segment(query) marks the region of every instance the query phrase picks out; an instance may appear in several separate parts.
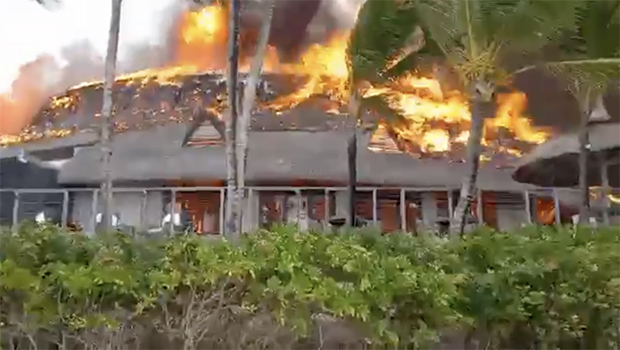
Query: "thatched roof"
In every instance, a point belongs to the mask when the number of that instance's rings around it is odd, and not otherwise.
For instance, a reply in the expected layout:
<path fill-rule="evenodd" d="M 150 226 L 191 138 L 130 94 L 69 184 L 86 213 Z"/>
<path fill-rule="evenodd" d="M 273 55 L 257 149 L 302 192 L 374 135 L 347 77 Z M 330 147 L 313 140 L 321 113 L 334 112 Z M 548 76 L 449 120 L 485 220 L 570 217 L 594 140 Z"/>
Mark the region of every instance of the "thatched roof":
<path fill-rule="evenodd" d="M 248 182 L 253 184 L 285 182 L 300 180 L 347 183 L 347 141 L 350 135 L 350 130 L 334 130 L 302 131 L 280 130 L 276 131 L 254 131 L 249 134 Z M 226 174 L 225 149 L 223 145 L 195 147 L 182 146 L 180 142 L 185 136 L 186 128 L 175 124 L 154 129 L 122 134 L 114 139 L 112 163 L 113 176 L 116 181 L 177 180 L 225 180 Z M 464 163 L 452 163 L 445 159 L 432 159 L 418 160 L 406 154 L 375 153 L 366 149 L 371 135 L 365 134 L 359 139 L 358 164 L 358 182 L 376 185 L 423 187 L 430 188 L 459 187 L 466 169 Z M 83 149 L 60 170 L 59 182 L 70 184 L 93 184 L 101 181 L 100 157 L 98 147 Z M 534 188 L 514 182 L 510 177 L 510 169 L 497 169 L 493 164 L 486 164 L 481 170 L 479 182 L 482 189 L 507 191 Z"/>
<path fill-rule="evenodd" d="M 579 181 L 579 168 L 578 164 L 579 142 L 577 134 L 566 134 L 553 139 L 537 147 L 529 154 L 520 159 L 512 176 L 516 181 L 550 187 L 568 187 L 577 186 Z M 604 123 L 591 125 L 589 135 L 592 153 L 588 168 L 589 172 L 588 181 L 591 186 L 601 186 L 600 163 L 601 159 L 616 160 L 616 164 L 611 166 L 608 172 L 611 187 L 620 187 L 620 169 L 618 162 L 620 155 L 620 123 Z"/>
<path fill-rule="evenodd" d="M 116 133 L 139 130 L 176 123 L 197 125 L 206 121 L 213 121 L 217 116 L 209 111 L 213 109 L 225 110 L 225 81 L 220 74 L 206 74 L 174 75 L 172 69 L 169 79 L 163 82 L 155 76 L 150 76 L 133 79 L 121 78 L 115 84 L 114 114 L 112 122 Z M 99 116 L 102 104 L 102 84 L 91 84 L 69 90 L 50 99 L 49 103 L 41 108 L 30 125 L 20 135 L 23 142 L 9 145 L 5 148 L 39 148 L 58 141 L 51 136 L 61 131 L 71 133 L 63 138 L 66 145 L 84 143 L 83 138 L 71 136 L 96 132 L 100 124 Z M 339 125 L 320 125 L 326 110 L 340 110 L 344 111 L 345 107 L 325 96 L 315 96 L 285 111 L 279 111 L 273 108 L 259 107 L 254 113 L 254 122 L 258 129 L 291 128 L 304 129 L 335 128 Z M 258 91 L 258 103 L 268 104 L 280 97 L 296 91 L 306 83 L 307 77 L 290 75 L 272 74 L 265 74 L 262 78 Z M 311 114 L 319 114 L 318 122 Z M 278 125 L 283 119 L 286 126 Z M 365 119 L 370 118 L 370 114 L 365 114 Z"/>
<path fill-rule="evenodd" d="M 98 140 L 98 134 L 93 131 L 86 131 L 60 138 L 45 139 L 11 146 L 3 148 L 0 148 L 0 159 L 11 158 L 18 156 L 21 152 L 35 152 L 51 150 L 60 148 L 81 146 L 94 145 Z"/>

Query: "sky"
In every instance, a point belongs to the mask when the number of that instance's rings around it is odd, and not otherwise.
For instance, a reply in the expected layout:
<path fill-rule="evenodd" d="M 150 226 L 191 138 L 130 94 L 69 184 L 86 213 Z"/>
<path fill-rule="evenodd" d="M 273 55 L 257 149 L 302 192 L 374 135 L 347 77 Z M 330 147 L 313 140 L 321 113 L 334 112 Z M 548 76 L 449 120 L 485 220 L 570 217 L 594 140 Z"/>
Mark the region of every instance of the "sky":
<path fill-rule="evenodd" d="M 7 92 L 17 76 L 20 66 L 34 60 L 42 54 L 48 54 L 57 58 L 58 64 L 62 67 L 68 64 L 60 54 L 61 50 L 77 42 L 85 40 L 92 44 L 98 54 L 104 58 L 107 44 L 111 6 L 111 0 L 64 0 L 51 11 L 43 7 L 33 0 L 0 0 L 0 83 L 0 93 Z M 135 45 L 163 45 L 167 30 L 171 24 L 174 16 L 170 10 L 176 5 L 183 4 L 183 0 L 123 0 L 119 50 L 119 62 L 127 61 L 129 48 Z"/>

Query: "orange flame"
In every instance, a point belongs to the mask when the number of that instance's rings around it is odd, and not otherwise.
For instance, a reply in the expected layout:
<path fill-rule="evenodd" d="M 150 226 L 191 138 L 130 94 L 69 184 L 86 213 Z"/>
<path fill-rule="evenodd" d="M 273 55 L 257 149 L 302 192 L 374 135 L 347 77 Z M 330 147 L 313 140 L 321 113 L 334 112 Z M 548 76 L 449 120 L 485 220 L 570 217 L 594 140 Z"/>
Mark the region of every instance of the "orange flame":
<path fill-rule="evenodd" d="M 227 36 L 227 9 L 221 6 L 212 5 L 195 12 L 187 12 L 182 15 L 177 33 L 177 40 L 178 44 L 175 54 L 176 63 L 180 66 L 189 66 L 196 70 L 204 71 L 220 69 L 226 65 L 226 54 L 212 54 L 215 53 L 221 53 L 222 47 L 226 48 Z"/>
<path fill-rule="evenodd" d="M 399 138 L 418 146 L 422 152 L 447 152 L 456 144 L 466 143 L 471 116 L 466 96 L 458 92 L 443 93 L 439 81 L 431 78 L 411 75 L 399 81 L 381 86 L 371 87 L 365 95 L 382 95 L 391 107 L 401 112 L 409 122 L 408 127 L 395 130 Z M 178 46 L 175 53 L 175 65 L 164 69 L 147 70 L 120 77 L 131 83 L 141 83 L 145 80 L 156 80 L 162 83 L 173 83 L 175 77 L 184 74 L 202 73 L 208 71 L 222 71 L 226 68 L 227 8 L 216 4 L 205 7 L 198 11 L 183 13 L 177 31 Z M 324 45 L 311 45 L 296 63 L 282 63 L 275 48 L 269 46 L 265 59 L 263 71 L 289 74 L 305 77 L 305 84 L 295 92 L 278 98 L 262 106 L 279 112 L 295 106 L 314 95 L 326 96 L 342 106 L 348 101 L 346 51 L 349 33 L 335 35 Z M 550 134 L 544 130 L 535 128 L 528 117 L 524 115 L 527 99 L 521 92 L 500 96 L 495 117 L 486 120 L 484 145 L 491 146 L 493 140 L 501 129 L 509 130 L 515 139 L 528 143 L 538 144 L 546 140 Z M 519 155 L 521 151 L 495 144 L 497 150 Z M 241 70 L 248 70 L 248 64 L 247 60 L 241 62 Z M 75 88 L 93 83 L 85 83 Z"/>
<path fill-rule="evenodd" d="M 396 130 L 398 136 L 419 146 L 423 152 L 440 152 L 449 151 L 454 143 L 466 143 L 471 116 L 466 96 L 457 92 L 451 92 L 447 97 L 443 94 L 439 81 L 431 78 L 411 75 L 389 86 L 374 86 L 366 94 L 382 94 L 392 107 L 400 111 L 410 122 L 408 129 Z M 306 77 L 306 83 L 296 91 L 267 103 L 265 107 L 278 111 L 290 109 L 314 95 L 324 95 L 344 106 L 348 97 L 347 84 L 348 71 L 346 61 L 346 52 L 349 32 L 335 34 L 325 45 L 314 44 L 310 46 L 295 64 L 283 64 L 274 47 L 269 47 L 265 60 L 263 72 L 275 72 Z M 211 64 L 215 56 L 225 58 L 224 54 L 214 55 L 209 52 L 224 52 L 227 28 L 226 14 L 222 7 L 213 5 L 185 17 L 180 34 L 185 38 L 189 37 L 193 40 L 185 40 L 177 53 L 179 63 L 185 67 L 190 66 L 213 70 L 225 68 L 224 62 L 219 62 L 219 66 Z M 502 128 L 511 131 L 515 138 L 524 142 L 536 144 L 544 142 L 550 136 L 547 131 L 535 128 L 524 114 L 528 99 L 521 92 L 500 96 L 495 118 L 487 119 L 485 135 L 491 139 Z M 500 150 L 519 156 L 519 150 L 504 148 Z M 249 66 L 246 61 L 240 69 L 248 70 Z M 492 140 L 485 138 L 484 144 L 489 145 Z"/>

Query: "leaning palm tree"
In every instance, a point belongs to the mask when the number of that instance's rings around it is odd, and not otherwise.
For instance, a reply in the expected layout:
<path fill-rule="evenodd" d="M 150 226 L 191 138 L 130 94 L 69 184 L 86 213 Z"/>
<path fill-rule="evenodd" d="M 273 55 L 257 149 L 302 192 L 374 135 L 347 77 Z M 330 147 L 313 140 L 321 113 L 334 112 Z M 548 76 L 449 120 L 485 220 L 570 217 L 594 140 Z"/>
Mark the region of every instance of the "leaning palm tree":
<path fill-rule="evenodd" d="M 590 196 L 588 182 L 589 137 L 588 128 L 589 122 L 598 118 L 597 114 L 606 114 L 602 100 L 603 95 L 611 84 L 619 85 L 620 79 L 620 0 L 592 1 L 585 1 L 579 10 L 579 24 L 576 31 L 570 31 L 560 43 L 559 51 L 561 55 L 560 60 L 546 63 L 542 66 L 560 78 L 565 83 L 567 88 L 577 100 L 580 108 L 581 118 L 579 133 L 580 150 L 579 157 L 579 185 L 582 199 L 580 207 L 579 220 L 582 224 L 588 222 L 590 215 Z M 527 66 L 524 70 L 531 68 Z"/>
<path fill-rule="evenodd" d="M 347 52 L 349 99 L 349 114 L 357 121 L 350 135 L 347 148 L 348 158 L 348 211 L 347 224 L 351 226 L 355 224 L 356 212 L 355 214 L 357 171 L 357 135 L 362 113 L 366 108 L 371 108 L 381 113 L 384 118 L 376 121 L 375 126 L 382 122 L 386 122 L 392 125 L 406 123 L 405 118 L 396 111 L 392 110 L 386 100 L 379 95 L 368 97 L 366 93 L 367 89 L 375 84 L 381 84 L 391 79 L 396 79 L 414 68 L 413 61 L 405 59 L 411 54 L 420 50 L 424 45 L 423 36 L 415 18 L 416 10 L 411 7 L 406 7 L 395 1 L 368 0 L 360 10 L 356 24 L 350 37 Z"/>
<path fill-rule="evenodd" d="M 245 203 L 246 184 L 245 182 L 248 148 L 248 135 L 250 127 L 251 115 L 254 108 L 255 101 L 259 79 L 261 73 L 269 39 L 274 8 L 275 4 L 275 0 L 267 0 L 264 6 L 261 29 L 259 35 L 255 52 L 252 61 L 249 75 L 246 81 L 243 93 L 242 114 L 238 124 L 237 140 L 239 140 L 237 150 L 237 169 L 238 199 L 240 203 Z M 238 219 L 238 226 L 241 231 L 242 225 L 244 211 L 242 206 L 239 212 Z"/>
<path fill-rule="evenodd" d="M 452 223 L 452 231 L 464 232 L 467 213 L 475 195 L 484 122 L 494 102 L 497 87 L 508 82 L 512 73 L 525 66 L 528 60 L 535 59 L 544 47 L 556 40 L 567 30 L 571 30 L 576 26 L 577 10 L 583 1 L 571 0 L 564 1 L 496 0 L 406 0 L 394 1 L 368 0 L 361 9 L 349 48 L 351 79 L 351 96 L 361 98 L 359 105 L 373 107 L 376 103 L 386 114 L 398 116 L 400 111 L 391 110 L 380 96 L 365 98 L 360 90 L 365 82 L 384 81 L 415 68 L 428 57 L 441 58 L 458 77 L 460 88 L 468 93 L 471 116 L 470 133 L 467 145 L 466 163 L 468 167 Z M 419 32 L 421 39 L 416 39 Z"/>
<path fill-rule="evenodd" d="M 111 126 L 113 98 L 113 88 L 115 80 L 117 56 L 120 30 L 121 8 L 122 0 L 112 0 L 112 6 L 108 42 L 105 64 L 103 96 L 100 130 L 100 140 L 102 155 L 102 164 L 103 180 L 101 186 L 101 192 L 103 200 L 102 217 L 102 224 L 101 228 L 104 233 L 112 228 L 112 178 L 111 159 L 112 155 L 111 140 L 112 131 Z"/>

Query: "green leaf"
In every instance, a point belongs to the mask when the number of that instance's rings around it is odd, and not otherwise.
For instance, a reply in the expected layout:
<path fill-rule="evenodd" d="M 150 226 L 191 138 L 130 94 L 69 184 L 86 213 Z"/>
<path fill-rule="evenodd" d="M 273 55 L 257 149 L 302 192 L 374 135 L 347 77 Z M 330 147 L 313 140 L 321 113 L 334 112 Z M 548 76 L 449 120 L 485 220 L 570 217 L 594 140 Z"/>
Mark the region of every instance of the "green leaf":
<path fill-rule="evenodd" d="M 577 27 L 564 31 L 562 39 L 559 44 L 557 58 L 539 65 L 558 77 L 564 82 L 567 89 L 583 104 L 588 98 L 592 104 L 595 96 L 605 92 L 609 85 L 620 86 L 620 0 L 610 0 L 608 1 L 582 1 L 577 8 L 578 18 Z M 525 71 L 536 67 L 535 65 L 522 68 L 519 72 Z"/>
<path fill-rule="evenodd" d="M 408 58 L 418 54 L 437 54 L 436 46 L 433 40 L 425 37 L 425 33 L 421 31 L 418 9 L 414 6 L 412 0 L 398 1 L 369 0 L 364 3 L 359 12 L 356 24 L 351 34 L 347 51 L 347 56 L 349 71 L 349 78 L 353 89 L 357 83 L 368 81 L 372 83 L 383 82 L 388 78 L 410 71 L 415 68 L 415 62 Z M 389 72 L 394 67 L 395 71 Z"/>
<path fill-rule="evenodd" d="M 580 96 L 586 89 L 604 92 L 609 84 L 618 84 L 618 79 L 620 79 L 620 57 L 614 57 L 612 58 L 598 58 L 569 61 L 551 62 L 545 64 L 545 67 L 551 72 L 567 82 L 569 90 L 573 92 L 576 96 Z"/>
<path fill-rule="evenodd" d="M 267 281 L 267 287 L 272 290 L 276 290 L 281 286 L 281 282 L 279 278 L 276 276 L 271 276 Z"/>
<path fill-rule="evenodd" d="M 90 260 L 66 256 L 66 245 L 49 243 L 61 242 L 67 234 L 59 229 L 40 229 L 14 234 L 10 230 L 0 231 L 0 305 L 3 311 L 3 330 L 32 332 L 36 339 L 48 339 L 50 330 L 78 331 L 85 336 L 162 325 L 166 314 L 170 329 L 160 331 L 171 338 L 187 336 L 182 329 L 204 330 L 205 320 L 216 314 L 218 327 L 206 331 L 206 340 L 236 345 L 240 338 L 238 332 L 220 332 L 242 325 L 260 333 L 261 341 L 245 343 L 244 348 L 263 348 L 264 334 L 280 336 L 294 348 L 307 347 L 316 331 L 317 318 L 330 318 L 329 325 L 354 329 L 357 338 L 368 340 L 374 348 L 434 348 L 436 339 L 447 329 L 465 329 L 492 335 L 493 346 L 533 348 L 541 344 L 549 348 L 560 348 L 569 344 L 594 344 L 588 339 L 596 339 L 601 348 L 613 348 L 618 345 L 620 280 L 620 237 L 616 228 L 577 230 L 534 226 L 505 232 L 481 228 L 462 238 L 454 237 L 446 241 L 405 234 L 383 235 L 356 230 L 338 235 L 315 232 L 300 234 L 290 227 L 250 235 L 234 247 L 190 238 L 173 238 L 162 241 L 143 241 L 130 237 L 97 237 L 73 241 L 75 251 L 93 251 L 94 258 Z M 536 344 L 513 344 L 515 338 L 524 341 L 536 339 Z M 283 258 L 292 270 L 278 266 Z M 253 338 L 248 331 L 243 339 Z"/>

